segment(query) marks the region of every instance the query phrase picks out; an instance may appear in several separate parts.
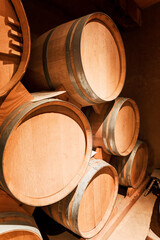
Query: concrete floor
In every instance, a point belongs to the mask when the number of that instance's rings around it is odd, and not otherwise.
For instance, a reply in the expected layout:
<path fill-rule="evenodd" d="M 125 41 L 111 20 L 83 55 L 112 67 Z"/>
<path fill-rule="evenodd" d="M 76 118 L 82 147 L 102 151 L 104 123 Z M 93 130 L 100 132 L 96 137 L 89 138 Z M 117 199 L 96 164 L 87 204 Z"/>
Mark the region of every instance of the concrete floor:
<path fill-rule="evenodd" d="M 130 210 L 112 234 L 108 239 L 109 240 L 122 240 L 120 239 L 127 240 L 145 240 L 146 237 L 148 233 L 152 213 L 154 204 L 156 199 L 156 196 L 151 193 L 146 197 L 145 198 L 143 193 L 142 195 Z"/>

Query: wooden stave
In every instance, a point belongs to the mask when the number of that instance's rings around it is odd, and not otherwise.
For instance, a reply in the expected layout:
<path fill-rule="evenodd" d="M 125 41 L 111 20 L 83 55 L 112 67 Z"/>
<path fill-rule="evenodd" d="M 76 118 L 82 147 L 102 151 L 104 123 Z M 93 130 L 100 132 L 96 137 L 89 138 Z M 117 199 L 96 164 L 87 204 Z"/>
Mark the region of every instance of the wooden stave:
<path fill-rule="evenodd" d="M 10 90 L 21 80 L 27 68 L 30 56 L 31 47 L 31 43 L 30 30 L 28 22 L 25 11 L 22 4 L 21 0 L 10 0 L 12 5 L 13 5 L 19 21 L 20 21 L 21 31 L 22 29 L 23 43 L 23 50 L 19 66 L 17 70 L 14 74 L 9 83 L 1 89 L 0 90 L 0 97 L 3 97 L 7 95 Z"/>
<path fill-rule="evenodd" d="M 54 207 L 52 210 L 52 205 L 47 206 L 42 209 L 51 217 L 56 221 L 65 227 L 84 238 L 90 238 L 94 236 L 101 230 L 108 219 L 109 217 L 115 202 L 117 196 L 118 190 L 118 178 L 117 173 L 114 167 L 112 168 L 112 166 L 106 162 L 102 160 L 98 159 L 95 159 L 90 161 L 89 165 L 91 166 L 87 168 L 90 170 L 88 171 L 90 172 L 86 171 L 86 175 L 82 178 L 76 189 L 64 199 L 63 199 L 55 204 L 54 203 Z M 85 233 L 84 233 L 79 230 L 78 223 L 78 211 L 80 202 L 78 206 L 75 195 L 77 195 L 79 199 L 79 202 L 82 198 L 83 195 L 82 192 L 80 197 L 79 194 L 79 190 L 81 191 L 81 183 L 85 183 L 84 187 L 83 185 L 83 190 L 85 190 L 92 179 L 96 173 L 102 169 L 104 167 L 111 167 L 112 170 L 115 178 L 114 180 L 115 184 L 115 191 L 112 197 L 112 201 L 109 205 L 109 212 L 107 208 L 107 210 L 104 217 L 98 226 L 89 232 Z M 102 163 L 102 166 L 98 168 L 95 164 L 99 165 L 98 164 Z M 94 171 L 92 168 L 92 164 L 94 169 L 94 167 L 95 167 Z M 76 205 L 73 207 L 74 203 Z M 87 179 L 87 182 L 84 181 Z M 62 211 L 65 210 L 65 213 Z M 90 179 L 87 178 L 89 177 Z M 77 190 L 78 187 L 78 192 Z M 56 216 L 55 214 L 56 211 Z M 96 171 L 97 168 L 97 172 Z"/>
<path fill-rule="evenodd" d="M 119 177 L 119 183 L 120 185 L 129 187 L 138 188 L 144 179 L 145 178 L 148 161 L 148 149 L 146 143 L 140 140 L 138 140 L 135 145 L 132 151 L 128 156 L 122 157 L 115 157 L 111 158 L 111 163 L 116 169 L 118 173 Z M 140 147 L 144 147 L 146 155 L 145 162 L 143 163 L 143 167 L 141 173 L 136 182 L 137 183 L 133 183 L 133 180 L 131 179 L 132 171 L 132 167 L 134 160 L 135 154 L 136 156 L 137 151 Z M 125 166 L 126 162 L 128 164 Z"/>
<path fill-rule="evenodd" d="M 71 192 L 75 187 L 81 178 L 81 175 L 83 175 L 86 169 L 88 162 L 89 161 L 92 149 L 92 135 L 90 126 L 85 116 L 80 110 L 80 109 L 73 105 L 73 104 L 57 99 L 47 99 L 36 102 L 29 102 L 25 103 L 13 111 L 7 119 L 5 120 L 0 128 L 0 154 L 2 161 L 1 159 L 0 168 L 0 185 L 7 193 L 25 204 L 32 206 L 42 206 L 47 205 L 60 200 L 61 199 Z M 28 202 L 28 199 L 23 200 L 18 198 L 11 192 L 6 183 L 5 178 L 3 174 L 3 154 L 5 149 L 5 145 L 10 134 L 14 129 L 16 127 L 22 122 L 26 115 L 26 113 L 29 113 L 35 109 L 40 106 L 40 107 L 48 103 L 52 104 L 53 103 L 62 104 L 62 106 L 66 106 L 67 108 L 72 110 L 72 108 L 74 109 L 74 113 L 78 116 L 80 121 L 82 125 L 82 129 L 85 133 L 86 145 L 85 159 L 83 163 L 82 168 L 79 172 L 78 176 L 76 176 L 71 181 L 69 187 L 67 184 L 67 189 L 63 189 L 59 192 L 55 196 L 49 197 L 49 203 L 47 199 L 46 200 L 42 199 L 40 203 L 38 204 L 36 200 L 34 202 L 34 198 L 31 199 L 33 200 Z"/>
<path fill-rule="evenodd" d="M 67 72 L 69 76 L 63 77 L 59 81 L 59 86 L 63 85 L 66 90 L 69 94 L 75 101 L 80 103 L 82 106 L 86 106 L 93 105 L 99 103 L 103 103 L 115 99 L 119 94 L 122 89 L 124 84 L 126 63 L 125 57 L 125 53 L 123 43 L 119 32 L 116 26 L 113 22 L 108 16 L 103 13 L 96 13 L 90 14 L 84 17 L 80 18 L 59 26 L 52 30 L 42 35 L 39 39 L 41 39 L 44 46 L 49 34 L 52 41 L 52 33 L 55 34 L 59 27 L 67 26 L 68 31 L 64 45 L 65 51 L 63 54 L 65 58 L 61 64 L 61 65 L 65 65 L 63 72 Z M 76 50 L 76 52 L 72 49 L 80 49 L 81 33 L 82 35 L 83 28 L 87 23 L 93 19 L 97 19 L 101 22 L 108 28 L 110 27 L 111 34 L 115 37 L 114 39 L 116 43 L 118 49 L 121 62 L 121 76 L 118 87 L 117 93 L 113 96 L 107 99 L 102 99 L 98 96 L 95 93 L 91 88 L 87 80 L 83 69 L 81 60 L 80 51 Z M 48 81 L 52 89 L 57 88 L 58 80 L 54 78 L 54 84 L 49 76 Z M 50 86 L 47 87 L 43 80 L 41 78 L 43 86 L 47 89 L 50 89 Z M 44 49 L 42 50 L 43 47 L 41 46 L 42 55 L 47 55 L 46 53 L 44 54 Z M 41 65 L 47 65 L 47 63 L 42 60 Z M 29 64 L 30 69 L 32 69 L 32 64 L 33 63 Z M 51 75 L 47 69 L 47 76 Z M 73 56 L 74 62 L 71 58 L 71 52 Z M 46 52 L 49 47 L 45 46 Z M 73 42 L 73 46 L 71 46 L 71 41 Z M 31 62 L 32 60 L 32 52 L 31 54 Z M 32 78 L 32 73 L 30 77 Z M 48 43 L 49 46 L 49 40 Z"/>

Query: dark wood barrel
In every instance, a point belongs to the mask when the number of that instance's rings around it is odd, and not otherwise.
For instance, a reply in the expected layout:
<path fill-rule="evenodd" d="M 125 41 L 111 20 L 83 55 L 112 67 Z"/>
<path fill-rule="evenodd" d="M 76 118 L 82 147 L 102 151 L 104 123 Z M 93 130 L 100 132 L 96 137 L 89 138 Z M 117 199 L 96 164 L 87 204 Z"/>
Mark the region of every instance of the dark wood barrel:
<path fill-rule="evenodd" d="M 60 200 L 70 193 L 77 185 L 81 178 L 84 174 L 88 165 L 90 159 L 92 148 L 92 135 L 90 126 L 88 121 L 84 114 L 75 106 L 67 102 L 54 99 L 46 99 L 35 102 L 27 102 L 15 110 L 3 123 L 0 129 L 0 183 L 4 190 L 23 203 L 34 206 L 44 206 Z"/>
<path fill-rule="evenodd" d="M 31 44 L 30 37 L 30 31 L 28 23 L 24 9 L 21 0 L 1 0 L 0 15 L 1 36 L 0 37 L 0 60 L 1 64 L 0 71 L 0 97 L 5 95 L 20 81 L 26 70 L 28 64 L 30 53 Z"/>
<path fill-rule="evenodd" d="M 119 32 L 115 24 L 108 16 L 103 13 L 94 13 L 61 25 L 40 36 L 32 45 L 31 58 L 28 73 L 28 79 L 32 80 L 33 90 L 44 90 L 55 89 L 63 86 L 71 97 L 77 102 L 83 106 L 86 106 L 109 101 L 116 98 L 121 91 L 125 80 L 126 64 L 124 46 Z"/>
<path fill-rule="evenodd" d="M 10 239 L 17 240 L 42 240 L 42 237 L 34 220 L 34 218 L 25 212 L 22 207 L 21 207 L 9 196 L 4 192 L 0 189 L 0 239 L 3 240 L 12 240 Z"/>
<path fill-rule="evenodd" d="M 116 170 L 109 164 L 102 160 L 92 158 L 89 164 L 86 172 L 75 190 L 69 195 L 65 198 L 58 202 L 52 205 L 43 208 L 45 212 L 55 220 L 77 234 L 85 238 L 90 238 L 96 235 L 103 227 L 109 217 L 114 205 L 117 196 L 118 188 L 118 178 Z"/>
<path fill-rule="evenodd" d="M 110 162 L 116 169 L 118 173 L 120 186 L 121 185 L 126 186 L 130 186 L 134 188 L 137 188 L 142 182 L 143 181 L 146 174 L 146 172 L 148 161 L 148 149 L 146 143 L 142 142 L 143 141 L 138 140 L 130 155 L 123 157 L 112 157 Z"/>
<path fill-rule="evenodd" d="M 104 104 L 104 108 L 102 110 L 101 114 L 97 114 L 92 110 L 89 114 L 88 118 L 91 125 L 92 130 L 93 134 L 93 147 L 97 147 L 101 146 L 107 154 L 120 155 L 124 156 L 129 154 L 132 150 L 137 140 L 139 132 L 139 127 L 140 123 L 138 106 L 136 104 L 132 99 L 128 98 L 122 98 L 118 97 L 114 102 L 108 104 Z"/>

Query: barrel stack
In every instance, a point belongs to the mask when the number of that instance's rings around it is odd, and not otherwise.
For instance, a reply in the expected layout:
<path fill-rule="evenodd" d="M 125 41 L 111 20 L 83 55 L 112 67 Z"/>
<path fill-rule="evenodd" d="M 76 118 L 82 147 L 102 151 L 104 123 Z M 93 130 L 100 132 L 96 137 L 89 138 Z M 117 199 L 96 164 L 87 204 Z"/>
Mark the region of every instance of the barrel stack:
<path fill-rule="evenodd" d="M 3 1 L 4 6 L 0 11 L 8 9 L 5 14 L 7 22 L 4 26 L 4 32 L 8 37 L 4 45 L 4 51 L 1 55 L 13 63 L 6 67 L 9 75 L 5 75 L 7 71 L 0 67 L 3 76 L 2 80 L 3 84 L 0 90 L 1 101 L 0 116 L 0 185 L 3 190 L 12 197 L 24 204 L 35 207 L 41 206 L 48 215 L 62 225 L 84 238 L 92 238 L 104 227 L 114 207 L 118 191 L 118 182 L 135 188 L 144 180 L 147 164 L 147 147 L 145 143 L 137 141 L 140 123 L 138 107 L 133 99 L 119 97 L 125 81 L 126 67 L 125 51 L 121 36 L 114 22 L 105 13 L 97 12 L 63 24 L 45 33 L 33 42 L 29 64 L 27 69 L 31 46 L 29 28 L 25 13 L 20 0 Z M 41 100 L 35 99 L 33 94 L 28 91 L 20 81 L 27 68 L 25 84 L 34 92 L 45 91 L 49 92 L 63 90 L 63 94 L 53 99 L 40 92 Z M 102 159 L 92 157 L 92 150 L 99 151 L 105 152 L 101 156 L 108 156 Z M 35 239 L 28 236 L 25 240 Z M 36 240 L 42 238 L 36 236 Z M 14 42 L 10 43 L 13 37 Z"/>

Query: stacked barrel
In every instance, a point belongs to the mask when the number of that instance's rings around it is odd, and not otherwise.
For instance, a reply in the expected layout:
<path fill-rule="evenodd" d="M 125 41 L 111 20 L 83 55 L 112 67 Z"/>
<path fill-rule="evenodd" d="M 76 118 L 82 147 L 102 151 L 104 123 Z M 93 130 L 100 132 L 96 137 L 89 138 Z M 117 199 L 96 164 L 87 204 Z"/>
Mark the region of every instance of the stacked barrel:
<path fill-rule="evenodd" d="M 22 203 L 31 206 L 41 206 L 46 213 L 59 223 L 84 238 L 94 237 L 105 225 L 113 209 L 118 191 L 118 175 L 120 184 L 134 187 L 138 187 L 144 179 L 147 165 L 147 147 L 145 143 L 137 141 L 139 130 L 139 113 L 137 105 L 133 100 L 128 98 L 118 97 L 124 85 L 126 68 L 125 52 L 122 39 L 114 22 L 104 13 L 94 13 L 69 22 L 48 31 L 34 41 L 32 47 L 30 60 L 26 75 L 27 83 L 33 91 L 43 91 L 64 90 L 65 93 L 54 98 L 47 98 L 40 100 L 35 100 L 23 86 L 23 89 L 28 98 L 8 113 L 0 127 L 0 184 L 2 189 L 11 196 Z M 16 57 L 14 52 L 11 59 L 18 59 L 17 66 L 12 73 L 12 78 L 4 78 L 4 85 L 1 90 L 1 96 L 7 95 L 6 100 L 12 98 L 12 102 L 17 101 L 17 84 L 21 79 L 26 69 L 30 52 L 29 30 L 23 30 L 24 24 L 28 27 L 28 22 L 20 24 L 24 11 L 20 1 L 13 0 L 7 2 L 10 12 L 6 14 L 10 20 L 11 31 L 17 29 L 14 38 L 19 46 L 14 47 L 21 56 Z M 97 150 L 99 148 L 112 158 L 97 159 L 92 157 L 92 150 Z M 28 220 L 28 217 L 14 214 L 12 209 L 10 214 Z M 10 17 L 16 9 L 18 18 Z M 34 239 L 28 235 L 25 240 Z M 4 10 L 6 5 L 4 0 Z"/>

